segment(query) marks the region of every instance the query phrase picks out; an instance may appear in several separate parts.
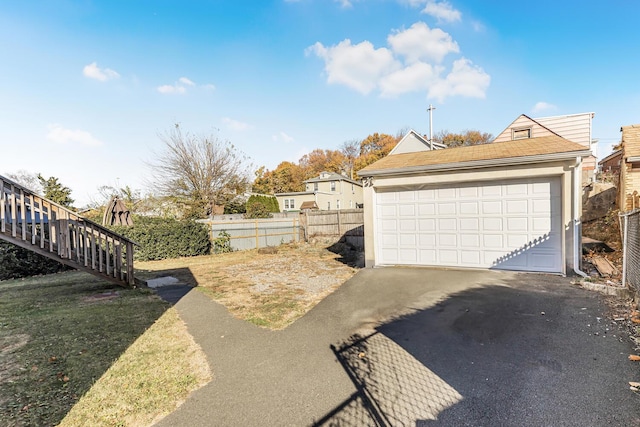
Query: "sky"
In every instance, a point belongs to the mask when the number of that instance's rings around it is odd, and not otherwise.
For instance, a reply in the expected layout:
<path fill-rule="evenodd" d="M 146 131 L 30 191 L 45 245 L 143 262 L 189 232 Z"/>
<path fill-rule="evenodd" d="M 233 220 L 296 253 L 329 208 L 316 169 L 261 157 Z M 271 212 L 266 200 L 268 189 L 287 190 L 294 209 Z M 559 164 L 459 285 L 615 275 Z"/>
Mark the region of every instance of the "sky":
<path fill-rule="evenodd" d="M 70 188 L 77 207 L 99 200 L 99 186 L 126 186 L 146 192 L 151 178 L 150 164 L 163 150 L 162 137 L 177 123 L 184 132 L 227 140 L 250 159 L 253 171 L 262 165 L 273 170 L 281 161 L 296 161 L 315 148 L 337 150 L 343 142 L 362 139 L 375 132 L 393 134 L 409 128 L 429 134 L 429 105 L 433 105 L 433 132 L 475 130 L 497 135 L 521 114 L 537 117 L 593 112 L 593 137 L 598 140 L 598 157 L 603 158 L 620 139 L 620 127 L 640 123 L 640 35 L 636 21 L 640 4 L 632 0 L 507 2 L 491 0 L 200 0 L 196 1 L 142 0 L 34 0 L 0 1 L 0 175 L 23 171 L 57 177 Z"/>

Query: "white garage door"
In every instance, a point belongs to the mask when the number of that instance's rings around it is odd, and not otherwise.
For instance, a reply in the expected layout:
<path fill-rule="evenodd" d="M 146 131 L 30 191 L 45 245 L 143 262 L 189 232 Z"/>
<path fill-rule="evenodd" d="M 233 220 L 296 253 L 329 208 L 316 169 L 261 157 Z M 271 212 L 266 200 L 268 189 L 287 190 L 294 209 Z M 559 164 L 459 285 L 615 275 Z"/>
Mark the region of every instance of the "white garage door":
<path fill-rule="evenodd" d="M 424 265 L 466 267 L 548 272 L 562 272 L 561 226 L 561 195 L 559 178 L 543 178 L 532 180 L 508 180 L 471 184 L 405 189 L 380 190 L 376 191 L 376 265 Z"/>

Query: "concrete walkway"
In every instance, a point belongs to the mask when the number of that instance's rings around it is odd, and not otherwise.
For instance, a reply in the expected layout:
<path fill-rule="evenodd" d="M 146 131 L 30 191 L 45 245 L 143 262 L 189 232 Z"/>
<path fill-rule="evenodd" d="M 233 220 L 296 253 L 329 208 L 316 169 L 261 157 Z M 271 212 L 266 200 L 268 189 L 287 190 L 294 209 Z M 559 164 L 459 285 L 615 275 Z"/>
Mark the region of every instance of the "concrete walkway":
<path fill-rule="evenodd" d="M 282 331 L 268 331 L 230 316 L 225 308 L 194 289 L 175 304 L 195 340 L 202 346 L 212 368 L 214 380 L 191 395 L 181 407 L 156 425 L 163 426 L 188 426 L 425 425 L 592 425 L 640 425 L 638 397 L 629 391 L 625 381 L 640 379 L 637 367 L 626 360 L 631 347 L 603 318 L 601 296 L 571 286 L 569 280 L 553 276 L 482 271 L 463 271 L 403 268 L 364 269 L 294 324 Z"/>

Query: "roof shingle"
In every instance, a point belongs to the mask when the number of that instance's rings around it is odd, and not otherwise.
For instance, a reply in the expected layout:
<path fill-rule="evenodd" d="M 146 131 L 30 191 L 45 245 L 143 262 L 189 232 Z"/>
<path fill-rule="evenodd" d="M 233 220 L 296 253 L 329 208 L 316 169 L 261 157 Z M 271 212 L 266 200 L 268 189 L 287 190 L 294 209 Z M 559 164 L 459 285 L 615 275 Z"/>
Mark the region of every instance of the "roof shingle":
<path fill-rule="evenodd" d="M 622 132 L 622 142 L 624 149 L 624 153 L 625 157 L 640 157 L 640 124 L 636 124 L 634 125 L 624 126 L 621 128 Z"/>
<path fill-rule="evenodd" d="M 565 153 L 580 152 L 584 153 L 585 147 L 555 135 L 549 136 L 486 144 L 404 154 L 390 155 L 358 171 L 358 175 L 365 176 L 371 172 L 409 168 L 415 168 L 450 164 L 499 159 L 522 158 L 524 157 Z"/>

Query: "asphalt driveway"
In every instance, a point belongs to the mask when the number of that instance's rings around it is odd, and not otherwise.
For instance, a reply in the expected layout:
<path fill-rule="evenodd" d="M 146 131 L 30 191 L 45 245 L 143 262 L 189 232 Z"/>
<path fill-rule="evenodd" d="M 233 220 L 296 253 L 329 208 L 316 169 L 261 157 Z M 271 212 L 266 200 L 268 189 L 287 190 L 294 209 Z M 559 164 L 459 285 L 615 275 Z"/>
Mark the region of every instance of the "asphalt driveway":
<path fill-rule="evenodd" d="M 208 385 L 193 393 L 179 409 L 157 424 L 164 426 L 209 426 L 213 425 L 274 426 L 334 425 L 339 426 L 394 425 L 491 426 L 531 426 L 640 425 L 640 398 L 629 390 L 627 382 L 640 380 L 640 366 L 626 359 L 632 348 L 623 330 L 606 317 L 606 307 L 600 295 L 571 286 L 569 279 L 546 275 L 408 268 L 364 269 L 302 318 L 283 331 L 268 331 L 231 317 L 224 308 L 195 289 L 175 304 L 193 336 L 207 354 L 214 378 Z"/>

